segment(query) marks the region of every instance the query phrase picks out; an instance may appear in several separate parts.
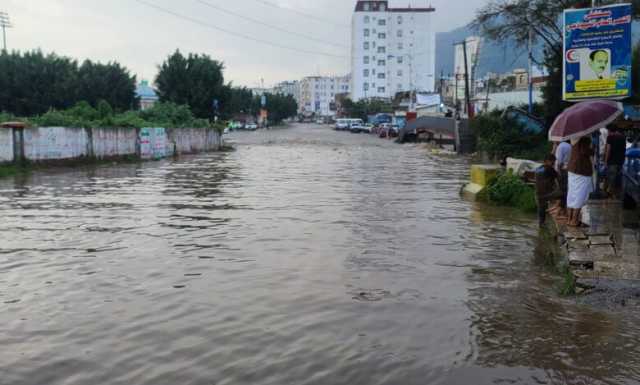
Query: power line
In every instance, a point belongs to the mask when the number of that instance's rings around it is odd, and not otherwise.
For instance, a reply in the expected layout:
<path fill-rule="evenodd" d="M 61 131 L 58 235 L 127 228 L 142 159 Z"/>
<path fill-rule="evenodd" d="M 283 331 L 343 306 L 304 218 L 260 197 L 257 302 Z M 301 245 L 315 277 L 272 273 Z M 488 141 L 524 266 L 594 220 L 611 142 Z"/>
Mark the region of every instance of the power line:
<path fill-rule="evenodd" d="M 263 22 L 263 21 L 246 16 L 223 8 L 204 0 L 194 0 L 206 6 L 224 13 L 235 16 L 266 27 L 303 38 L 320 43 L 328 45 L 335 46 L 342 48 L 350 48 L 345 45 L 339 44 L 333 42 L 324 40 L 289 30 Z"/>
<path fill-rule="evenodd" d="M 310 19 L 312 19 L 324 23 L 326 23 L 343 28 L 351 28 L 351 26 L 344 24 L 339 23 L 326 19 L 307 13 L 288 7 L 284 7 L 274 3 L 264 0 L 253 0 L 262 4 L 275 8 L 288 11 Z"/>
<path fill-rule="evenodd" d="M 251 36 L 239 33 L 213 25 L 191 17 L 170 10 L 144 0 L 135 0 L 136 2 L 155 9 L 159 11 L 187 21 L 197 24 L 201 26 L 219 31 L 224 33 L 256 42 L 279 48 L 307 54 L 331 57 L 345 59 L 349 56 L 328 53 L 326 52 L 306 50 L 284 45 L 282 45 L 269 41 L 255 38 Z"/>

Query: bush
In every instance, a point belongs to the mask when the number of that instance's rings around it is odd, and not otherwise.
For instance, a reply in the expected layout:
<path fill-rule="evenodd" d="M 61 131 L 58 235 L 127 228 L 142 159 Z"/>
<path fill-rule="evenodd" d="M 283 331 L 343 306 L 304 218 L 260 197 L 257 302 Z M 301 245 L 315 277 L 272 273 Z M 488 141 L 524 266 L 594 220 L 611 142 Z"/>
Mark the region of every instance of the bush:
<path fill-rule="evenodd" d="M 486 152 L 489 157 L 495 160 L 502 159 L 507 156 L 519 158 L 523 158 L 535 160 L 541 160 L 550 149 L 548 141 L 544 134 L 530 134 L 526 132 L 521 124 L 514 120 L 502 117 L 502 111 L 493 111 L 486 114 L 482 114 L 476 117 L 471 123 L 472 130 L 477 139 L 478 149 L 481 151 Z"/>
<path fill-rule="evenodd" d="M 81 102 L 66 110 L 62 111 L 52 109 L 42 115 L 29 119 L 30 123 L 36 126 L 58 126 L 88 128 L 105 127 L 129 127 L 133 128 L 152 127 L 181 128 L 188 127 L 199 128 L 210 127 L 209 120 L 195 118 L 188 106 L 180 106 L 170 103 L 160 103 L 147 111 L 129 111 L 122 113 L 115 113 L 109 104 L 105 101 L 100 101 L 96 109 L 86 102 Z"/>
<path fill-rule="evenodd" d="M 480 199 L 492 204 L 515 207 L 527 212 L 535 212 L 537 207 L 534 189 L 512 173 L 503 173 L 492 179 L 482 195 L 481 194 Z"/>

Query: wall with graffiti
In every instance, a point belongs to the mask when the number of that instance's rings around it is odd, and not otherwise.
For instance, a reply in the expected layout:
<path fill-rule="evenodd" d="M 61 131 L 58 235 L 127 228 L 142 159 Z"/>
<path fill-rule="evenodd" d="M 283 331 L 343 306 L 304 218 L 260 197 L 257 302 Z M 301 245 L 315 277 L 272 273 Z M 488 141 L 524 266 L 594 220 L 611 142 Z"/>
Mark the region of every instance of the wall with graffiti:
<path fill-rule="evenodd" d="M 34 161 L 75 159 L 88 156 L 89 140 L 86 129 L 81 128 L 51 127 L 24 128 L 24 152 L 26 159 Z"/>

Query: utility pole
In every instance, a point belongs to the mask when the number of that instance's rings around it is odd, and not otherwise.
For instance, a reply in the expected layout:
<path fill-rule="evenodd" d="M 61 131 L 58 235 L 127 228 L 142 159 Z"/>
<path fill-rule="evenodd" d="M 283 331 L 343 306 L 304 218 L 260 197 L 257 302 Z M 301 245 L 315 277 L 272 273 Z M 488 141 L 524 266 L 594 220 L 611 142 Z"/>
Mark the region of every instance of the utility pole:
<path fill-rule="evenodd" d="M 0 12 L 0 27 L 2 28 L 3 36 L 3 51 L 5 52 L 7 51 L 6 30 L 8 28 L 12 28 L 12 25 L 10 21 L 9 16 L 6 12 Z"/>
<path fill-rule="evenodd" d="M 528 34 L 529 34 L 528 39 L 528 56 L 529 54 L 528 61 L 529 68 L 528 75 L 528 87 L 529 99 L 528 112 L 531 116 L 533 113 L 533 55 L 532 51 L 533 41 L 533 30 L 530 24 Z"/>
<path fill-rule="evenodd" d="M 469 87 L 469 77 L 468 68 L 469 70 L 468 62 L 467 47 L 466 38 L 463 42 L 464 65 L 465 69 L 465 91 L 466 107 L 466 111 L 469 118 L 473 118 L 473 113 L 471 110 L 470 92 Z"/>

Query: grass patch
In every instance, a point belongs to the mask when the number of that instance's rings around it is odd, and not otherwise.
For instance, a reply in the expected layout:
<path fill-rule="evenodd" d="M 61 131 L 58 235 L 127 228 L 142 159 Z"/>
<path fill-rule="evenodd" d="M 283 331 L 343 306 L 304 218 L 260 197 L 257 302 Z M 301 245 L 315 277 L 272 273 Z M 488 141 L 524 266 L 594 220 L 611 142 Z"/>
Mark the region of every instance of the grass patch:
<path fill-rule="evenodd" d="M 25 172 L 29 169 L 27 167 L 10 164 L 11 165 L 0 165 L 0 178 L 3 178 L 17 175 Z"/>
<path fill-rule="evenodd" d="M 533 187 L 529 186 L 520 178 L 510 172 L 503 172 L 489 182 L 487 187 L 479 194 L 478 199 L 487 203 L 500 206 L 505 206 L 517 208 L 526 213 L 535 213 L 537 208 L 537 204 Z"/>

